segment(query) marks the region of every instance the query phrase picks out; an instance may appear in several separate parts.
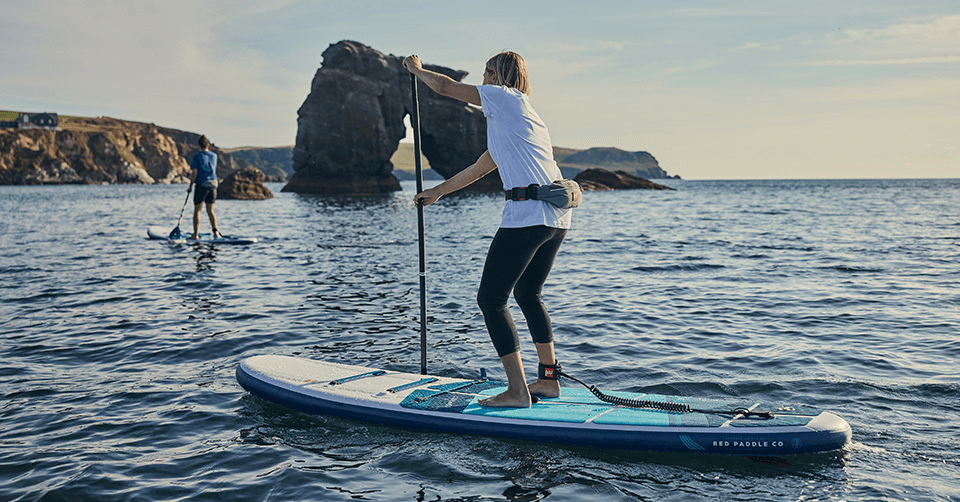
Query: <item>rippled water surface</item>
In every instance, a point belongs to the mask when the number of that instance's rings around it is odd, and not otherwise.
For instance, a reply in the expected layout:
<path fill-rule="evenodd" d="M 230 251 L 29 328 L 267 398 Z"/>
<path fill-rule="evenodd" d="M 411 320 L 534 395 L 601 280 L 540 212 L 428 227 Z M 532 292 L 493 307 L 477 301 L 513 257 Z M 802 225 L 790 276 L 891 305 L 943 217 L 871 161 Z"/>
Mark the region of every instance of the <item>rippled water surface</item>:
<path fill-rule="evenodd" d="M 145 238 L 147 225 L 174 227 L 183 200 L 184 186 L 0 186 L 0 500 L 375 500 L 380 501 L 605 500 L 960 500 L 960 180 L 806 181 L 668 181 L 677 191 L 588 192 L 545 290 L 563 369 L 606 390 L 652 391 L 705 397 L 746 396 L 827 408 L 851 422 L 854 441 L 845 451 L 789 458 L 790 465 L 765 465 L 742 458 L 688 454 L 628 453 L 460 435 L 416 432 L 294 412 L 243 393 L 233 377 L 238 360 L 258 354 L 287 354 L 418 373 L 420 364 L 416 211 L 410 202 L 414 187 L 383 197 L 308 197 L 276 192 L 269 201 L 217 201 L 223 233 L 259 236 L 262 242 L 251 246 L 170 245 Z M 472 379 L 484 367 L 493 378 L 504 378 L 474 301 L 479 273 L 503 205 L 494 194 L 449 196 L 427 210 L 429 372 Z M 524 360 L 535 361 L 532 343 L 523 340 Z"/>

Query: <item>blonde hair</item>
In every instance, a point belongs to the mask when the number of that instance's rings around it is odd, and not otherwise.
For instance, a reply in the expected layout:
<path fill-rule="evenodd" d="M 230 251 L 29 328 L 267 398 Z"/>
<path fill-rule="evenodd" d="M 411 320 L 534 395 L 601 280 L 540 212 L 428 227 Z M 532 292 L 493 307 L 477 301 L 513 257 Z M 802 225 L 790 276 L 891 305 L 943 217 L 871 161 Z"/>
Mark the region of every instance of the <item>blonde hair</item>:
<path fill-rule="evenodd" d="M 492 71 L 496 74 L 495 84 L 514 88 L 529 96 L 530 92 L 530 87 L 526 64 L 522 57 L 517 53 L 510 51 L 504 51 L 490 58 L 486 64 L 486 68 Z"/>

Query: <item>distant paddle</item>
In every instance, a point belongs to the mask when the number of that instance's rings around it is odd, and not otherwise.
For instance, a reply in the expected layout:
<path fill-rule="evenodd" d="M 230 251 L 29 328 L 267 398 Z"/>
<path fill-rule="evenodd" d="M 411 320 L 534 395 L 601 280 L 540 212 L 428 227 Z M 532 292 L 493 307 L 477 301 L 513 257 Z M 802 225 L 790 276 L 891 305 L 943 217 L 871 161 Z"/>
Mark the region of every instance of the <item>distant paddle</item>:
<path fill-rule="evenodd" d="M 192 183 L 188 189 L 187 195 L 182 208 L 178 219 L 177 226 L 170 232 L 169 237 L 171 239 L 179 239 L 181 236 L 181 232 L 179 228 L 186 205 L 189 200 L 190 194 L 192 190 Z"/>
<path fill-rule="evenodd" d="M 424 214 L 422 199 L 417 201 L 418 214 L 419 258 L 420 293 L 421 349 L 421 374 L 427 375 L 427 328 L 426 305 L 426 282 Z M 418 100 L 417 79 L 415 75 L 410 73 L 412 98 L 411 127 L 413 131 L 416 180 L 416 189 L 418 194 L 423 191 L 423 185 L 420 149 L 419 109 Z"/>

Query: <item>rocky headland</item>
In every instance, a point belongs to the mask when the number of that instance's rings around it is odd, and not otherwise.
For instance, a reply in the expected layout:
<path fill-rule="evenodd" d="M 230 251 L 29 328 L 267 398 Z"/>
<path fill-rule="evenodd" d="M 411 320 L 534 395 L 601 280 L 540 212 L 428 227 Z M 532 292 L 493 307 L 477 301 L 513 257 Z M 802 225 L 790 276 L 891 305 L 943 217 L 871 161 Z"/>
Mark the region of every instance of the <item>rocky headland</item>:
<path fill-rule="evenodd" d="M 645 178 L 641 177 L 622 171 L 611 171 L 604 169 L 593 168 L 579 172 L 574 179 L 581 187 L 584 191 L 600 191 L 634 189 L 673 190 L 673 188 L 653 182 Z"/>
<path fill-rule="evenodd" d="M 579 172 L 595 169 L 627 173 L 639 177 L 650 179 L 662 179 L 679 178 L 679 176 L 671 176 L 659 166 L 658 161 L 649 153 L 645 151 L 631 152 L 609 147 L 596 147 L 584 150 L 574 150 L 558 148 L 554 148 L 554 158 L 563 171 L 572 170 Z"/>
<path fill-rule="evenodd" d="M 292 158 L 293 146 L 283 146 L 279 147 L 248 147 L 226 148 L 222 150 L 228 154 L 240 165 L 249 165 L 258 169 L 264 174 L 266 182 L 281 182 L 286 183 L 293 173 L 293 167 Z"/>
<path fill-rule="evenodd" d="M 189 183 L 189 159 L 200 149 L 197 145 L 199 134 L 150 124 L 104 117 L 94 118 L 60 116 L 59 130 L 39 129 L 0 129 L 0 184 L 13 185 L 29 185 L 44 184 Z M 213 145 L 210 149 L 218 154 L 218 174 L 222 178 L 228 176 L 239 168 L 232 157 Z"/>

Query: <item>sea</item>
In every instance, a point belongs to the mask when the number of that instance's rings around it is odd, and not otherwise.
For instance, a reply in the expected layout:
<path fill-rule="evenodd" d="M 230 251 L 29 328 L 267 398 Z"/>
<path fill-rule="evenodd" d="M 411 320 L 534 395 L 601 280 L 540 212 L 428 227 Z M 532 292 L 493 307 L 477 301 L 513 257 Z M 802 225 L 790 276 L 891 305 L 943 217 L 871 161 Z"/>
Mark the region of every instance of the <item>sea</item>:
<path fill-rule="evenodd" d="M 296 412 L 248 394 L 234 380 L 239 361 L 259 354 L 280 354 L 417 373 L 420 369 L 418 226 L 413 181 L 402 182 L 402 191 L 380 196 L 302 196 L 269 184 L 276 197 L 265 201 L 220 200 L 215 205 L 223 234 L 259 238 L 250 246 L 175 244 L 147 239 L 148 226 L 191 229 L 191 207 L 177 223 L 186 194 L 184 185 L 2 186 L 0 199 L 0 501 L 713 501 L 958 501 L 960 491 L 960 179 L 662 181 L 676 190 L 586 192 L 543 293 L 555 330 L 558 357 L 565 371 L 601 389 L 768 401 L 825 408 L 849 421 L 853 441 L 839 451 L 784 457 L 783 462 L 763 463 L 737 456 L 622 451 L 403 429 Z M 450 194 L 424 211 L 429 373 L 447 376 L 505 378 L 474 301 L 480 272 L 504 202 L 496 194 Z M 514 305 L 528 377 L 535 378 L 535 353 L 518 308 Z"/>

